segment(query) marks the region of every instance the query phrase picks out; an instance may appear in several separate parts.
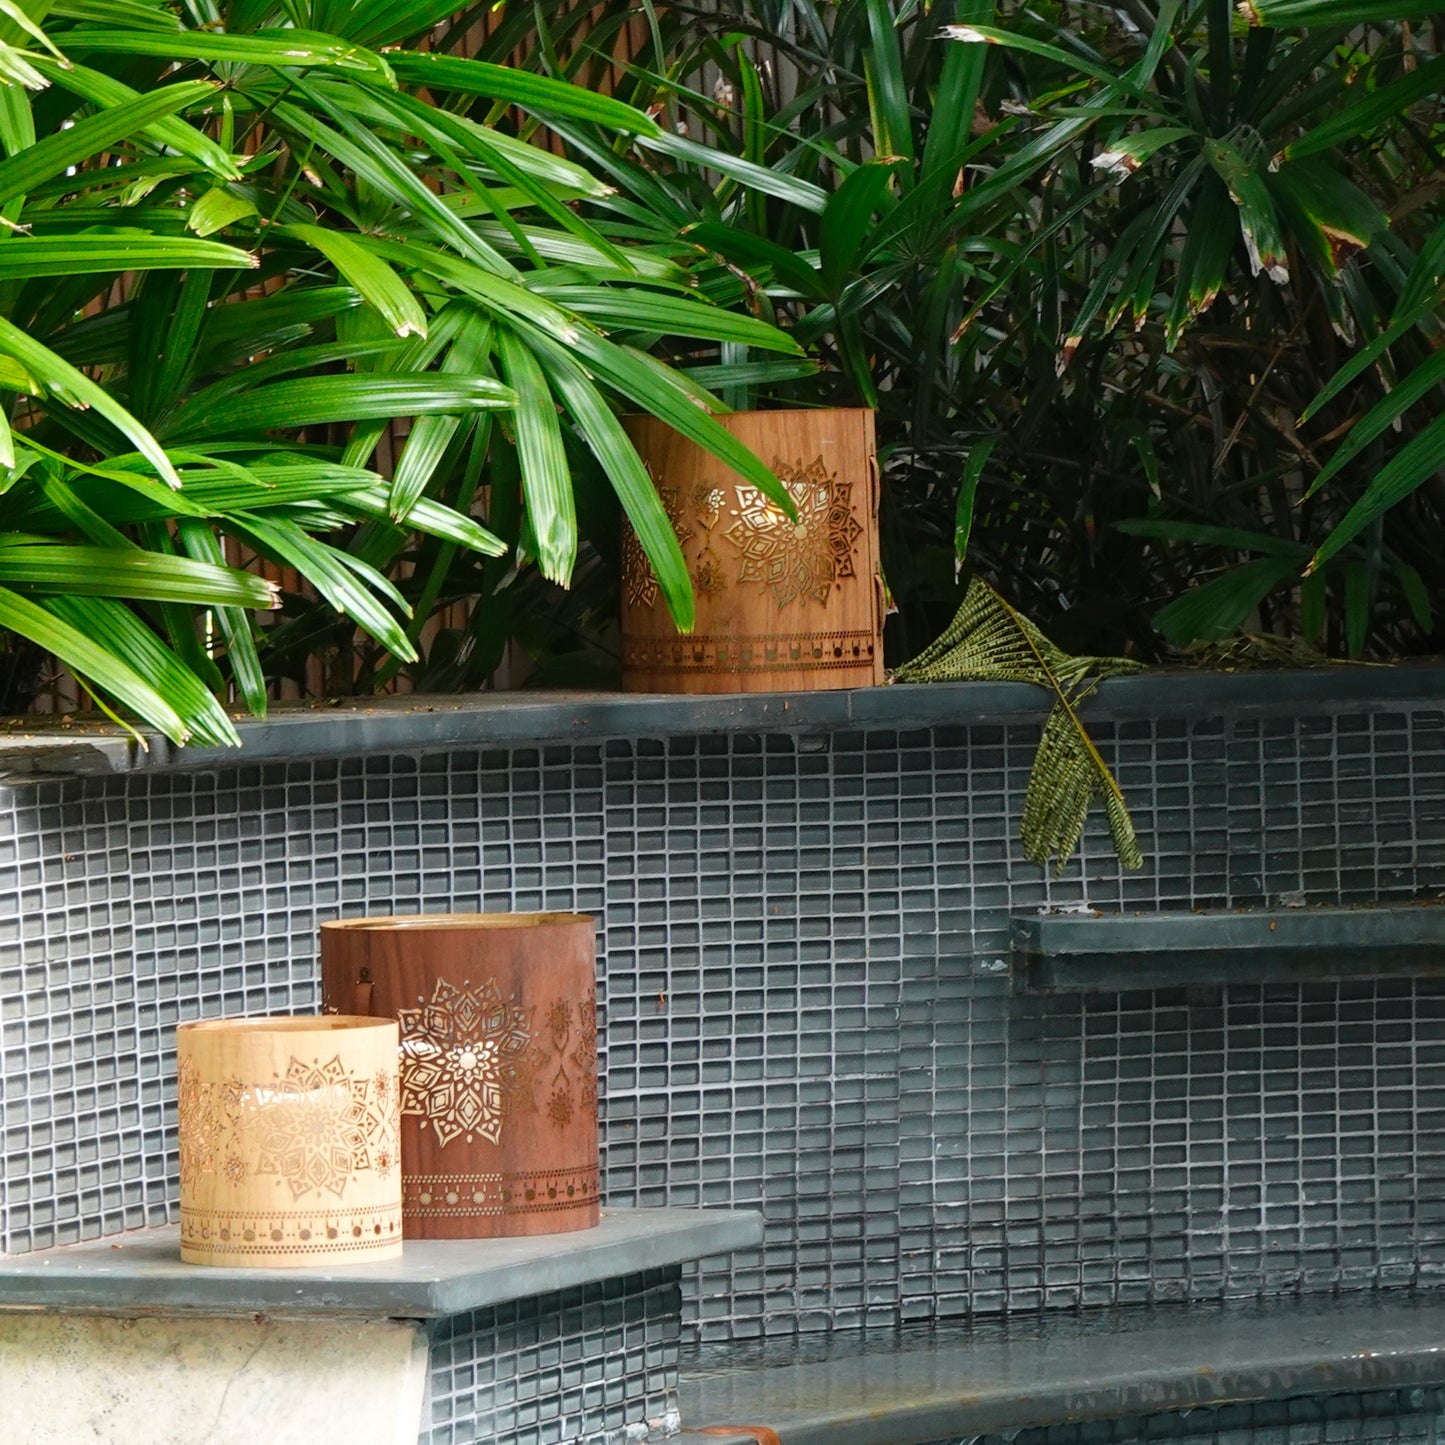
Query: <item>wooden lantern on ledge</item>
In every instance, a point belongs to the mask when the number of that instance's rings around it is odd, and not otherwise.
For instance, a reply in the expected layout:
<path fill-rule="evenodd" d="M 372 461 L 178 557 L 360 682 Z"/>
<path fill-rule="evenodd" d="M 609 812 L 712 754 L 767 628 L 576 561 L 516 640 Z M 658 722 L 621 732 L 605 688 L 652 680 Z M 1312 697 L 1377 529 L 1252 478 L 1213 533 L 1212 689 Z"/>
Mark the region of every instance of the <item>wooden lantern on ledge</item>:
<path fill-rule="evenodd" d="M 399 1148 L 397 1024 L 381 1019 L 332 1016 L 244 1018 L 183 1023 L 177 1030 L 181 1257 L 186 1263 L 237 1267 L 286 1268 L 340 1262 L 364 1263 L 394 1258 L 403 1250 Z"/>
<path fill-rule="evenodd" d="M 540 1234 L 589 1228 L 599 1223 L 598 1086 L 594 920 L 577 914 L 441 914 L 353 919 L 327 923 L 321 929 L 322 993 L 325 1008 L 397 1019 L 400 1025 L 403 1210 L 407 1238 L 469 1238 Z"/>
<path fill-rule="evenodd" d="M 623 685 L 629 691 L 701 693 L 836 689 L 872 685 L 883 682 L 882 628 L 884 608 L 878 551 L 878 491 L 873 412 L 857 408 L 810 411 L 737 412 L 716 419 L 774 470 L 796 505 L 796 521 L 710 454 L 653 416 L 627 417 L 627 431 L 655 481 L 683 551 L 697 600 L 694 633 L 678 635 L 661 595 L 657 577 L 630 528 L 624 531 L 622 627 Z"/>

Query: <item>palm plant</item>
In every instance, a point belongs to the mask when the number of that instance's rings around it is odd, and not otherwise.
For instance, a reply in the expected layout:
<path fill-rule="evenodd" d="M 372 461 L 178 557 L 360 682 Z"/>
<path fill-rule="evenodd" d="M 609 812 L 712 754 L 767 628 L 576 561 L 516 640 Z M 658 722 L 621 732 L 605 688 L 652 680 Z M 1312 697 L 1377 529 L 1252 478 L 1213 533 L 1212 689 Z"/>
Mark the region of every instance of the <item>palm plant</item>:
<path fill-rule="evenodd" d="M 1429 597 L 1438 578 L 1439 497 L 1386 518 L 1381 499 L 1401 500 L 1380 440 L 1407 403 L 1377 400 L 1390 379 L 1367 374 L 1402 310 L 1434 329 L 1432 202 L 1425 187 L 1439 162 L 1429 134 L 1439 107 L 1441 63 L 1433 44 L 1397 21 L 1366 29 L 1329 8 L 1330 26 L 1296 38 L 1265 28 L 1244 33 L 1227 5 L 1166 2 L 1119 7 L 1092 28 L 956 26 L 951 33 L 967 44 L 998 46 L 1051 66 L 1055 99 L 1030 102 L 1043 119 L 1034 143 L 1054 168 L 1025 256 L 1049 247 L 1070 287 L 1055 350 L 1062 385 L 1080 368 L 1122 392 L 1148 384 L 1161 407 L 1186 420 L 1213 412 L 1208 475 L 1192 494 L 1161 489 L 1159 434 L 1150 437 L 1153 499 L 1113 523 L 1119 532 L 1181 545 L 1229 561 L 1215 576 L 1183 590 L 1154 620 L 1175 643 L 1228 636 L 1261 612 L 1283 629 L 1332 642 L 1348 652 L 1416 646 L 1434 628 Z M 1002 292 L 1015 286 L 1027 260 L 1021 256 L 995 282 Z M 1333 440 L 1364 412 L 1364 420 L 1330 456 Z M 1415 440 L 1401 454 L 1418 456 L 1430 443 Z"/>
<path fill-rule="evenodd" d="M 411 657 L 439 576 L 456 553 L 535 561 L 545 576 L 567 582 L 578 550 L 571 460 L 580 446 L 594 456 L 642 539 L 679 626 L 690 624 L 691 590 L 667 517 L 613 410 L 619 402 L 655 412 L 788 504 L 773 476 L 711 419 L 717 400 L 646 351 L 660 334 L 795 351 L 797 344 L 762 323 L 711 304 L 663 232 L 585 220 L 576 205 L 607 190 L 592 174 L 503 126 L 502 111 L 585 122 L 614 137 L 656 133 L 645 114 L 559 81 L 400 47 L 443 13 L 436 4 L 190 4 L 184 24 L 156 0 L 52 8 L 32 0 L 0 16 L 0 292 L 0 452 L 6 509 L 0 531 L 0 624 L 50 650 L 93 686 L 171 736 L 231 742 L 235 733 L 216 699 L 225 672 L 248 707 L 265 708 L 265 655 L 243 609 L 275 605 L 276 587 L 224 565 L 225 539 L 307 578 L 323 599 L 401 660 Z M 485 471 L 499 461 L 520 479 L 508 541 L 476 519 Z M 441 550 L 409 601 L 389 573 L 419 533 Z M 389 478 L 372 466 L 395 418 L 411 419 Z"/>
<path fill-rule="evenodd" d="M 1397 309 L 1404 302 L 1427 333 L 1434 323 L 1432 230 L 1440 210 L 1432 135 L 1441 87 L 1432 30 L 1372 16 L 1366 28 L 1322 5 L 1332 28 L 1302 37 L 1248 27 L 1220 0 L 1147 0 L 1038 9 L 1002 0 L 956 0 L 929 8 L 868 0 L 826 6 L 777 0 L 728 0 L 707 7 L 669 6 L 623 90 L 690 132 L 638 157 L 600 158 L 598 137 L 566 131 L 638 203 L 666 215 L 703 249 L 754 278 L 758 314 L 778 317 L 824 364 L 814 379 L 776 368 L 770 393 L 783 399 L 876 401 L 885 463 L 884 555 L 903 614 L 890 640 L 894 657 L 915 652 L 959 602 L 956 539 L 967 539 L 970 563 L 1072 647 L 1153 655 L 1250 627 L 1301 633 L 1339 651 L 1407 652 L 1429 644 L 1442 538 L 1439 497 L 1424 497 L 1320 546 L 1385 464 L 1392 412 L 1378 414 L 1337 452 L 1338 432 L 1379 400 L 1401 360 L 1373 375 L 1380 337 L 1396 317 L 1393 345 L 1420 356 L 1427 343 Z M 576 37 L 573 8 L 562 6 L 550 58 Z M 596 50 L 578 42 L 564 65 L 586 68 Z M 1256 6 L 1266 23 L 1281 5 Z"/>
<path fill-rule="evenodd" d="M 1342 441 L 1310 483 L 1310 494 L 1345 480 L 1363 457 L 1374 464 L 1363 488 L 1355 488 L 1347 511 L 1318 546 L 1306 571 L 1313 577 L 1363 535 L 1379 537 L 1391 511 L 1419 491 L 1429 489 L 1424 510 L 1438 516 L 1445 498 L 1441 469 L 1445 461 L 1445 427 L 1438 409 L 1445 372 L 1439 347 L 1445 220 L 1434 200 L 1440 157 L 1434 141 L 1435 127 L 1424 130 L 1410 108 L 1425 98 L 1438 102 L 1445 76 L 1445 60 L 1439 55 L 1439 11 L 1418 3 L 1384 4 L 1376 0 L 1334 6 L 1311 0 L 1265 0 L 1239 7 L 1254 28 L 1324 27 L 1323 36 L 1373 56 L 1398 48 L 1400 67 L 1395 76 L 1351 76 L 1353 99 L 1328 132 L 1330 141 L 1350 141 L 1403 192 L 1394 211 L 1423 214 L 1427 225 L 1415 227 L 1415 244 L 1381 258 L 1385 293 L 1379 305 L 1367 309 L 1364 342 L 1320 391 L 1304 415 L 1312 421 L 1373 371 L 1384 393 L 1361 415 L 1355 414 Z M 1380 443 L 1393 430 L 1410 438 L 1381 467 Z M 1431 614 L 1430 588 L 1411 583 L 1421 617 Z M 1289 151 L 1324 149 L 1318 132 L 1290 142 Z M 1413 20 L 1425 20 L 1432 43 L 1422 44 L 1410 28 Z M 1318 45 L 1318 28 L 1308 35 Z"/>

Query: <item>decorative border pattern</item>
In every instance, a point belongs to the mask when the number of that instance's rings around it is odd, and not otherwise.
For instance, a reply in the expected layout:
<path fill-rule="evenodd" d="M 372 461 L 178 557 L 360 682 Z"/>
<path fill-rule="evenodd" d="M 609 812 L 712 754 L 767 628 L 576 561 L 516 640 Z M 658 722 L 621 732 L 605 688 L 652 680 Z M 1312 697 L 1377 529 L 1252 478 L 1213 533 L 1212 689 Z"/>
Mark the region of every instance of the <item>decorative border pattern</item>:
<path fill-rule="evenodd" d="M 842 631 L 768 634 L 731 636 L 697 635 L 662 638 L 626 638 L 622 649 L 624 669 L 662 668 L 680 672 L 710 672 L 725 670 L 736 672 L 815 671 L 854 669 L 872 674 L 877 639 L 867 630 Z"/>
<path fill-rule="evenodd" d="M 503 1216 L 554 1212 L 582 1208 L 600 1201 L 600 1179 L 597 1167 L 584 1165 L 576 1167 L 503 1173 L 407 1174 L 403 1180 L 403 1210 L 408 1217 L 448 1217 Z"/>
<path fill-rule="evenodd" d="M 317 1210 L 180 1210 L 180 1234 L 182 1251 L 189 1249 L 210 1256 L 261 1257 L 313 1252 L 320 1257 L 331 1257 L 341 1253 L 365 1253 L 392 1250 L 402 1239 L 402 1215 L 394 1204 L 350 1208 L 331 1216 L 320 1216 L 324 1221 L 319 1228 Z"/>

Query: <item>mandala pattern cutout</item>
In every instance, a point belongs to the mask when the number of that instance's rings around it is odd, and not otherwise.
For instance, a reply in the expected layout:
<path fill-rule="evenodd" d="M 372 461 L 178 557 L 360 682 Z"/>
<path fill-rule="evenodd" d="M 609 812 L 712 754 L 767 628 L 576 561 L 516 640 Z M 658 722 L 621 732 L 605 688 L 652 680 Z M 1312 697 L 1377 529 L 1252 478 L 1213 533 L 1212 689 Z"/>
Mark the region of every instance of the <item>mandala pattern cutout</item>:
<path fill-rule="evenodd" d="M 556 999 L 547 1008 L 547 1025 L 555 1046 L 562 1047 L 571 1029 L 572 1015 L 571 1006 L 566 1000 Z"/>
<path fill-rule="evenodd" d="M 721 487 L 704 482 L 695 487 L 692 500 L 697 512 L 703 539 L 703 546 L 691 571 L 691 577 L 696 597 L 713 599 L 719 596 L 727 589 L 728 579 L 722 559 L 713 548 L 713 532 L 720 522 L 728 497 Z"/>
<path fill-rule="evenodd" d="M 711 598 L 718 596 L 726 590 L 727 584 L 726 575 L 720 563 L 712 560 L 703 560 L 694 568 L 691 575 L 695 591 L 699 596 Z"/>
<path fill-rule="evenodd" d="M 574 1104 L 569 1090 L 564 1085 L 556 1088 L 548 1102 L 547 1109 L 548 1116 L 556 1127 L 560 1129 L 566 1128 L 571 1122 L 574 1116 Z"/>
<path fill-rule="evenodd" d="M 828 472 L 821 456 L 805 466 L 801 461 L 791 465 L 775 460 L 774 470 L 786 488 L 799 514 L 795 524 L 759 490 L 742 484 L 736 488 L 739 504 L 738 519 L 723 535 L 741 554 L 740 583 L 753 582 L 772 595 L 780 611 L 799 598 L 826 605 L 836 581 L 854 576 L 853 548 L 863 529 L 851 511 L 851 484 Z"/>
<path fill-rule="evenodd" d="M 391 1157 L 392 1151 L 384 1108 L 375 1097 L 374 1080 L 353 1077 L 337 1055 L 330 1062 L 308 1064 L 291 1057 L 285 1074 L 272 1089 L 273 1096 L 255 1114 L 253 1127 L 258 1128 L 256 1173 L 278 1175 L 288 1186 L 294 1200 L 311 1191 L 324 1191 L 340 1199 L 354 1173 L 375 1167 L 373 1155 Z"/>
<path fill-rule="evenodd" d="M 622 577 L 625 598 L 629 606 L 651 608 L 656 602 L 660 588 L 659 580 L 633 528 L 627 524 L 623 531 Z M 658 493 L 680 546 L 692 539 L 694 532 L 682 520 L 680 495 L 675 488 L 659 487 Z"/>
<path fill-rule="evenodd" d="M 178 1128 L 180 1144 L 180 1174 L 183 1185 L 188 1187 L 200 1176 L 214 1172 L 217 1152 L 217 1131 L 214 1125 L 214 1093 L 202 1081 L 197 1066 L 189 1059 L 181 1059 L 178 1071 Z"/>
<path fill-rule="evenodd" d="M 238 1189 L 251 1176 L 277 1176 L 289 1187 L 294 1201 L 314 1189 L 342 1198 L 349 1180 L 360 1170 L 380 1169 L 383 1177 L 394 1164 L 397 1150 L 395 1123 L 388 1110 L 397 1088 L 396 1074 L 380 1070 L 370 1079 L 359 1079 L 348 1072 L 338 1055 L 329 1062 L 306 1064 L 292 1057 L 285 1075 L 262 1085 L 234 1077 L 205 1081 L 193 1060 L 182 1059 L 178 1072 L 178 1118 L 182 1183 L 188 1188 L 204 1176 L 219 1176 Z"/>
<path fill-rule="evenodd" d="M 493 1144 L 500 1143 L 504 1125 L 523 1102 L 530 1102 L 536 1062 L 532 1039 L 531 1010 L 503 997 L 494 979 L 477 988 L 459 987 L 438 979 L 431 1000 L 416 1009 L 399 1011 L 403 1062 L 401 1113 L 429 1120 L 442 1147 L 462 1136 L 469 1142 L 478 1136 Z"/>
<path fill-rule="evenodd" d="M 699 520 L 704 529 L 709 531 L 716 526 L 721 517 L 727 498 L 723 489 L 709 483 L 702 483 L 695 487 L 692 500 L 700 515 Z"/>
<path fill-rule="evenodd" d="M 598 1107 L 598 1073 L 596 1004 L 593 999 L 579 1003 L 579 1038 L 571 1058 L 578 1071 L 579 1103 L 583 1113 L 596 1117 Z"/>

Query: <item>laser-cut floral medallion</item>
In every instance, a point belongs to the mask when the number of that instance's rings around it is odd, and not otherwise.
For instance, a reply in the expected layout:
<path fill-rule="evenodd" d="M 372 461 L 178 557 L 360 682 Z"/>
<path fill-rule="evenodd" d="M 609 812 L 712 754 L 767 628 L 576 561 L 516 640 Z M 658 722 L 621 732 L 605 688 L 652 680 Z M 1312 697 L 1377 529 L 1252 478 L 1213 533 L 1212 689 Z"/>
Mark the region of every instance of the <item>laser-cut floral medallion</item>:
<path fill-rule="evenodd" d="M 392 1258 L 402 1243 L 402 1209 L 397 1025 L 392 1020 L 290 1017 L 196 1022 L 178 1030 L 178 1115 L 182 1258 L 197 1264 L 290 1265 L 329 1255 L 363 1258 Z"/>
<path fill-rule="evenodd" d="M 327 1062 L 308 1065 L 293 1057 L 267 1108 L 256 1111 L 257 1145 L 257 1173 L 280 1175 L 296 1200 L 311 1190 L 323 1191 L 341 1199 L 355 1172 L 372 1168 L 385 1179 L 395 1164 L 395 1145 L 385 1124 L 385 1103 L 377 1097 L 376 1080 L 353 1078 L 337 1056 Z M 379 1092 L 389 1094 L 389 1079 Z"/>
<path fill-rule="evenodd" d="M 623 527 L 622 573 L 623 591 L 630 605 L 651 608 L 658 600 L 660 585 L 656 573 L 641 544 L 633 527 L 629 525 Z M 695 534 L 683 519 L 679 494 L 675 488 L 659 487 L 658 494 L 680 545 L 685 545 Z"/>
<path fill-rule="evenodd" d="M 762 591 L 770 592 L 779 610 L 800 599 L 826 605 L 838 579 L 854 577 L 854 547 L 863 529 L 851 510 L 852 483 L 839 480 L 819 456 L 810 463 L 774 461 L 774 468 L 799 513 L 796 523 L 760 491 L 745 485 L 738 485 L 739 518 L 723 535 L 741 553 L 740 581 L 757 583 Z"/>
<path fill-rule="evenodd" d="M 549 1005 L 540 1033 L 534 1035 L 532 1011 L 502 994 L 495 980 L 489 979 L 476 988 L 437 979 L 430 999 L 414 1009 L 400 1009 L 402 1064 L 402 1114 L 423 1119 L 443 1147 L 459 1138 L 470 1144 L 476 1137 L 500 1145 L 507 1122 L 518 1115 L 540 1113 L 560 1130 L 567 1127 L 580 1110 L 596 1116 L 596 1002 L 555 1000 Z"/>
<path fill-rule="evenodd" d="M 476 989 L 437 979 L 431 999 L 417 1008 L 399 1010 L 402 1056 L 402 1114 L 425 1118 L 443 1146 L 462 1136 L 468 1142 L 478 1136 L 495 1145 L 501 1142 L 503 1125 L 519 1108 L 532 1102 L 532 1081 L 535 1070 L 531 1012 L 513 1000 L 504 999 L 494 979 L 486 980 Z"/>

